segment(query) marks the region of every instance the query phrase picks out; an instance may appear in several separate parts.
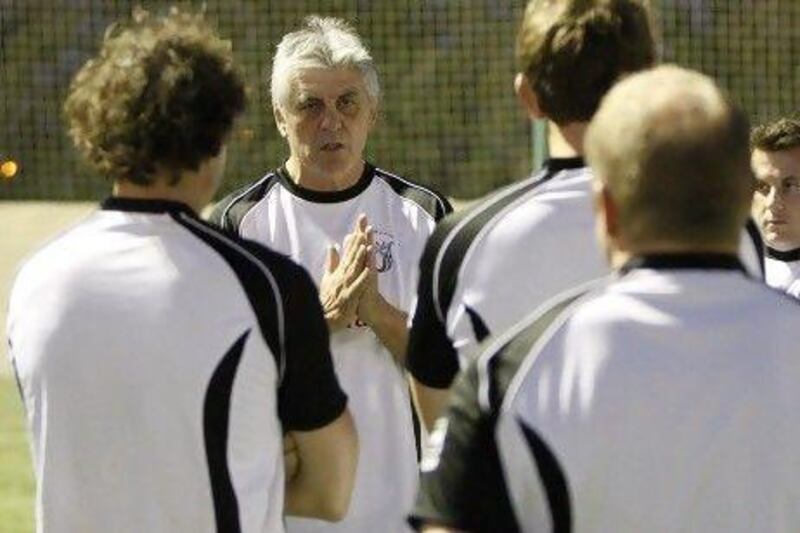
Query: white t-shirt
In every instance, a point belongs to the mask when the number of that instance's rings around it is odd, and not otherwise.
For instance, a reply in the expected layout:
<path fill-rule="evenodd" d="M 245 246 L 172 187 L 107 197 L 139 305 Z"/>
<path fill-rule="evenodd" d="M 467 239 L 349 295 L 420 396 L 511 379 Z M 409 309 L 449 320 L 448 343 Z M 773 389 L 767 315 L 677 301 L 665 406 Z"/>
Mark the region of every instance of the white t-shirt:
<path fill-rule="evenodd" d="M 795 474 L 800 464 L 800 353 L 800 307 L 790 299 L 749 278 L 733 256 L 712 255 L 669 255 L 640 258 L 629 263 L 618 278 L 600 281 L 552 299 L 484 347 L 454 387 L 440 455 L 428 463 L 413 520 L 434 522 L 471 531 L 568 531 L 599 532 L 765 531 L 788 532 L 800 530 L 800 489 Z"/>
<path fill-rule="evenodd" d="M 212 219 L 224 228 L 267 245 L 287 255 L 308 269 L 317 284 L 322 277 L 328 246 L 341 243 L 361 213 L 366 215 L 375 232 L 380 292 L 389 303 L 407 313 L 416 289 L 416 270 L 423 247 L 437 220 L 451 210 L 447 201 L 432 191 L 367 164 L 359 181 L 349 189 L 327 193 L 300 188 L 282 168 L 219 202 Z M 349 406 L 359 435 L 360 454 L 355 486 L 349 511 L 342 522 L 334 524 L 313 520 L 288 518 L 287 529 L 293 532 L 321 531 L 354 533 L 380 531 L 385 532 L 406 531 L 404 515 L 412 504 L 418 481 L 415 425 L 404 371 L 368 327 L 354 327 L 331 335 L 331 344 L 336 372 L 350 400 Z"/>
<path fill-rule="evenodd" d="M 11 292 L 8 321 L 11 362 L 17 374 L 31 432 L 37 490 L 36 513 L 39 532 L 231 532 L 272 533 L 282 531 L 284 487 L 282 436 L 284 430 L 311 430 L 325 426 L 340 416 L 347 402 L 333 372 L 326 327 L 313 284 L 302 268 L 257 244 L 232 237 L 199 220 L 186 205 L 173 202 L 112 198 L 98 211 L 36 253 L 20 270 Z"/>
<path fill-rule="evenodd" d="M 510 327 L 537 306 L 564 290 L 608 274 L 610 269 L 596 237 L 591 171 L 582 158 L 549 159 L 542 171 L 530 178 L 500 190 L 469 210 L 446 218 L 439 226 L 427 245 L 421 262 L 419 291 L 410 333 L 407 366 L 417 380 L 430 387 L 445 388 L 450 385 L 458 370 L 466 367 L 479 342 Z M 748 270 L 763 278 L 759 234 L 751 221 L 743 232 L 740 255 Z"/>

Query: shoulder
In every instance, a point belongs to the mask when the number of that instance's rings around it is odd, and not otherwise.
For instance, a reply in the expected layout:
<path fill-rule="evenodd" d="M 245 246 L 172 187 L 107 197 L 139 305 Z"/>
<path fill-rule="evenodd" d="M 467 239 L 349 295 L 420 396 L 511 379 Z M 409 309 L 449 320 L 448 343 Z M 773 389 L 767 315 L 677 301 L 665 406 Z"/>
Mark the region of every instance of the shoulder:
<path fill-rule="evenodd" d="M 270 172 L 259 180 L 239 188 L 228 194 L 216 204 L 209 218 L 212 223 L 228 231 L 237 232 L 239 225 L 246 214 L 267 195 L 279 181 L 276 173 Z"/>
<path fill-rule="evenodd" d="M 482 410 L 497 414 L 508 395 L 513 394 L 513 384 L 515 376 L 525 372 L 526 366 L 535 359 L 535 354 L 550 341 L 553 335 L 587 303 L 597 298 L 610 282 L 609 276 L 592 281 L 564 292 L 550 299 L 504 333 L 498 336 L 482 347 L 473 363 L 478 387 L 478 401 Z"/>
<path fill-rule="evenodd" d="M 240 237 L 212 224 L 188 215 L 182 214 L 177 216 L 176 220 L 199 239 L 212 248 L 228 262 L 241 277 L 241 267 L 246 266 L 249 270 L 253 267 L 276 283 L 275 290 L 280 289 L 280 285 L 291 285 L 294 277 L 300 272 L 304 273 L 304 269 L 286 256 L 270 249 L 254 241 Z"/>
<path fill-rule="evenodd" d="M 414 203 L 436 221 L 439 220 L 452 211 L 452 206 L 445 196 L 429 186 L 425 186 L 408 179 L 376 167 L 374 168 L 373 177 L 389 186 L 395 194 Z"/>

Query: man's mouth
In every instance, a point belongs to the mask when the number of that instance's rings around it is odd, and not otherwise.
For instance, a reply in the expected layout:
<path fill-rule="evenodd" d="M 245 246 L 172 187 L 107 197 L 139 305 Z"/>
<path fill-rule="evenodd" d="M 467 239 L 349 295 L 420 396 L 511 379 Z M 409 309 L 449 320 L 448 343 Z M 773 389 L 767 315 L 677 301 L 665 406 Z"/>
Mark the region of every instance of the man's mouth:
<path fill-rule="evenodd" d="M 337 151 L 345 147 L 344 146 L 343 144 L 338 142 L 331 142 L 329 143 L 325 143 L 321 145 L 320 149 L 323 151 L 330 152 Z"/>

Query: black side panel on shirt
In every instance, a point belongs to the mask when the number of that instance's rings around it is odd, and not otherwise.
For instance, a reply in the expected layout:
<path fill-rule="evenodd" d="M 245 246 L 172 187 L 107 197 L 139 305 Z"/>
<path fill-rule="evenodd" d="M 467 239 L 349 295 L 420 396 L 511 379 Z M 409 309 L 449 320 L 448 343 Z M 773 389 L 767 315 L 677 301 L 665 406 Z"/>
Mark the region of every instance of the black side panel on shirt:
<path fill-rule="evenodd" d="M 544 485 L 551 512 L 551 522 L 553 526 L 552 533 L 571 533 L 572 529 L 571 504 L 566 476 L 555 455 L 540 436 L 522 420 L 518 421 L 537 466 L 540 478 Z"/>
<path fill-rule="evenodd" d="M 559 300 L 545 311 L 527 318 L 530 324 L 492 354 L 482 352 L 456 381 L 447 414 L 448 426 L 439 465 L 434 471 L 423 474 L 417 504 L 409 522 L 418 529 L 425 523 L 442 525 L 473 532 L 513 532 L 519 530 L 506 485 L 495 438 L 496 423 L 505 394 L 514 376 L 534 345 L 567 307 L 588 291 L 588 286 L 585 290 L 573 291 Z M 488 383 L 489 406 L 482 406 L 478 395 L 485 379 Z M 566 516 L 569 516 L 569 497 L 566 487 L 560 494 L 566 494 Z M 554 458 L 548 467 L 563 473 Z M 563 497 L 557 510 L 559 518 L 564 515 Z M 480 366 L 487 357 L 485 372 Z"/>
<path fill-rule="evenodd" d="M 379 169 L 375 169 L 374 177 L 381 179 L 387 183 L 397 194 L 412 201 L 423 209 L 437 221 L 438 221 L 453 211 L 452 207 L 448 200 L 441 194 L 427 187 L 422 187 L 390 174 L 384 172 Z"/>
<path fill-rule="evenodd" d="M 209 218 L 211 223 L 227 231 L 238 235 L 240 223 L 246 214 L 252 209 L 255 204 L 265 197 L 268 191 L 279 181 L 276 175 L 272 173 L 256 182 L 249 184 L 232 192 L 216 204 Z"/>
<path fill-rule="evenodd" d="M 278 394 L 278 413 L 285 430 L 311 430 L 320 428 L 335 420 L 346 407 L 346 397 L 339 384 L 334 371 L 330 353 L 328 332 L 315 286 L 307 272 L 289 259 L 254 242 L 235 237 L 187 215 L 176 215 L 175 219 L 220 254 L 231 267 L 245 291 L 257 318 L 263 337 L 275 357 L 281 378 Z M 270 274 L 276 285 L 274 289 L 269 278 Z"/>
<path fill-rule="evenodd" d="M 465 306 L 465 309 L 469 317 L 473 330 L 476 339 L 480 342 L 484 341 L 488 337 L 490 336 L 490 332 L 484 321 L 478 312 L 469 306 Z"/>
<path fill-rule="evenodd" d="M 234 380 L 244 347 L 251 330 L 246 330 L 235 342 L 221 360 L 212 376 L 206 392 L 204 403 L 204 435 L 207 459 L 213 499 L 217 529 L 218 533 L 237 533 L 241 531 L 237 498 L 231 480 L 227 459 L 227 448 L 231 398 Z"/>

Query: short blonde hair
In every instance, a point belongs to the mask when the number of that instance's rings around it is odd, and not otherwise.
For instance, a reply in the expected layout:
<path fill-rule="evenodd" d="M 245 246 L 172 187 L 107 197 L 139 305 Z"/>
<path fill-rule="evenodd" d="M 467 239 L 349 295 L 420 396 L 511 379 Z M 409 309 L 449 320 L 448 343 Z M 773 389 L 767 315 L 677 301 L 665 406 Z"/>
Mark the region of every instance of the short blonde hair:
<path fill-rule="evenodd" d="M 748 214 L 754 183 L 750 165 L 747 118 L 706 75 L 673 66 L 663 66 L 628 77 L 613 88 L 603 101 L 587 132 L 585 144 L 587 157 L 598 178 L 606 184 L 618 209 L 619 223 L 631 241 L 661 240 L 699 244 L 736 242 Z"/>

